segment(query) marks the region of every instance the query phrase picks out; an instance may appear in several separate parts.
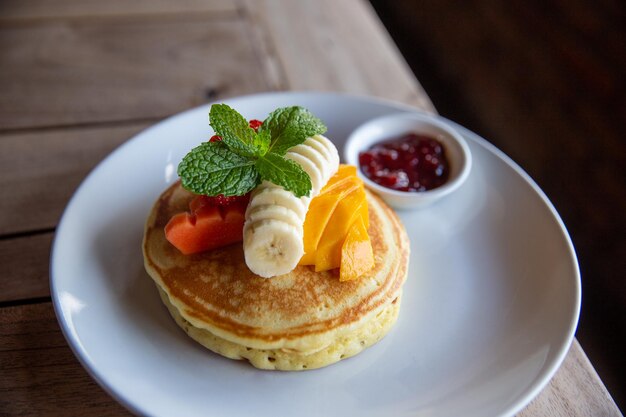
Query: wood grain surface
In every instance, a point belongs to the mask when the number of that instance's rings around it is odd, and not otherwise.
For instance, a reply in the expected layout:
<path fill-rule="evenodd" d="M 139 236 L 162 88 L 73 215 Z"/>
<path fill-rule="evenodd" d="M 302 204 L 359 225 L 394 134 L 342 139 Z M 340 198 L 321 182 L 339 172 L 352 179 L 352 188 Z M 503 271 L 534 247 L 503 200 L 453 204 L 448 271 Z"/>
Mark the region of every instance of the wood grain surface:
<path fill-rule="evenodd" d="M 190 15 L 160 15 L 142 19 L 112 18 L 92 20 L 45 20 L 35 23 L 0 25 L 0 91 L 0 129 L 12 129 L 145 119 L 158 119 L 217 98 L 261 91 L 268 88 L 262 73 L 254 70 L 258 63 L 250 39 L 241 35 L 246 32 L 245 23 L 236 15 L 220 16 Z"/>
<path fill-rule="evenodd" d="M 51 302 L 14 307 L 4 307 L 0 309 L 0 368 L 2 372 L 0 379 L 0 414 L 10 416 L 24 415 L 35 416 L 76 416 L 80 415 L 107 416 L 130 415 L 124 409 L 99 387 L 77 361 L 59 329 Z"/>
<path fill-rule="evenodd" d="M 55 228 L 67 202 L 82 180 L 96 164 L 123 142 L 148 126 L 144 123 L 120 123 L 114 126 L 59 128 L 33 131 L 14 132 L 0 135 L 0 214 L 0 234 L 20 233 Z"/>
<path fill-rule="evenodd" d="M 22 300 L 41 299 L 46 299 L 50 298 L 49 279 L 49 258 L 53 237 L 53 232 L 46 232 L 0 240 L 0 274 L 2 278 L 0 282 L 0 302 L 14 302 Z"/>
<path fill-rule="evenodd" d="M 152 16 L 162 14 L 193 13 L 207 13 L 214 17 L 222 13 L 236 13 L 238 6 L 233 0 L 184 0 L 180 1 L 160 0 L 110 0 L 106 1 L 96 0 L 3 0 L 0 4 L 0 20 L 11 22 L 16 21 L 51 19 L 68 19 L 72 18 L 89 19 L 108 17 L 125 18 L 131 16 L 135 18 L 145 16 Z"/>
<path fill-rule="evenodd" d="M 338 91 L 392 98 L 427 111 L 434 111 L 434 107 L 408 67 L 391 39 L 370 7 L 355 7 L 360 1 L 345 1 L 323 0 L 312 2 L 291 2 L 280 0 L 246 0 L 246 16 L 253 22 L 256 38 L 265 42 L 262 59 L 267 68 L 279 68 L 271 71 L 276 80 L 275 86 L 295 90 L 309 90 Z M 308 16 L 304 19 L 293 19 L 295 15 Z M 387 76 L 394 78 L 390 83 Z"/>
<path fill-rule="evenodd" d="M 435 109 L 367 2 L 360 0 L 297 2 L 287 0 L 154 2 L 142 0 L 120 9 L 119 1 L 105 2 L 66 0 L 16 0 L 0 3 L 0 157 L 0 393 L 0 415 L 128 415 L 127 411 L 110 398 L 79 364 L 61 334 L 50 300 L 48 281 L 50 247 L 61 212 L 81 180 L 110 151 L 155 121 L 177 112 L 222 97 L 269 90 L 326 90 L 378 96 L 407 103 L 431 112 Z M 576 341 L 562 367 L 546 389 L 519 415 L 524 416 L 557 416 L 620 415 Z"/>

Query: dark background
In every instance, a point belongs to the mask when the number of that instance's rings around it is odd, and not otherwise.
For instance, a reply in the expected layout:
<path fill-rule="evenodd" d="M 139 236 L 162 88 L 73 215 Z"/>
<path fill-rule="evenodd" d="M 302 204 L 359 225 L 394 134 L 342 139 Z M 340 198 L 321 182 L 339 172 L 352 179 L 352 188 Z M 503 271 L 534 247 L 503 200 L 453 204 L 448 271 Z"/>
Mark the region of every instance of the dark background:
<path fill-rule="evenodd" d="M 441 115 L 458 122 L 486 138 L 516 161 L 542 188 L 561 215 L 575 246 L 581 270 L 583 294 L 581 316 L 576 336 L 620 408 L 626 408 L 626 345 L 625 341 L 626 301 L 626 111 L 626 2 L 617 0 L 582 1 L 548 0 L 478 1 L 451 1 L 370 0 L 376 11 Z"/>

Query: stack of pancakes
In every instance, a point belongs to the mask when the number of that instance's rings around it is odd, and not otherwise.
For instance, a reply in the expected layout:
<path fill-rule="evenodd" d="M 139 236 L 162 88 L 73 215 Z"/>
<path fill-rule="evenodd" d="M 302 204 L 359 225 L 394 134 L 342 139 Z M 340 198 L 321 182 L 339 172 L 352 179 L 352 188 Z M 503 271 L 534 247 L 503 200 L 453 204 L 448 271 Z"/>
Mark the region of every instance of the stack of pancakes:
<path fill-rule="evenodd" d="M 407 272 L 409 249 L 408 237 L 396 214 L 377 197 L 368 192 L 370 223 L 369 231 L 375 257 L 375 268 L 356 281 L 340 282 L 336 271 L 316 272 L 309 266 L 299 266 L 290 273 L 269 279 L 258 277 L 247 268 L 241 243 L 193 255 L 183 255 L 165 239 L 164 226 L 174 214 L 187 210 L 193 195 L 176 183 L 162 194 L 155 204 L 146 222 L 143 246 L 145 268 L 157 285 L 163 301 L 178 324 L 195 340 L 214 352 L 233 359 L 246 359 L 258 369 L 298 370 L 320 368 L 356 354 L 380 340 L 389 330 L 397 319 L 402 291 Z"/>

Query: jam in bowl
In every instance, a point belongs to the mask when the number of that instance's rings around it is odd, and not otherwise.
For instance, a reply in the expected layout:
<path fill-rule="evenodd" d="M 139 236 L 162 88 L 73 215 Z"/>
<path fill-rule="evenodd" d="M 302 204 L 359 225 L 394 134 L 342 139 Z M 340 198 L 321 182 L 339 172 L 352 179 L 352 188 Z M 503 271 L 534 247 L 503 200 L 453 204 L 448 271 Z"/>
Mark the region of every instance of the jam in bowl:
<path fill-rule="evenodd" d="M 433 189 L 445 184 L 449 175 L 449 166 L 444 147 L 438 140 L 432 137 L 415 133 L 408 133 L 398 138 L 377 143 L 368 149 L 359 153 L 359 166 L 364 175 L 378 184 L 394 190 L 419 192 Z"/>
<path fill-rule="evenodd" d="M 344 154 L 346 161 L 359 167 L 359 174 L 369 188 L 376 192 L 392 206 L 399 209 L 425 206 L 452 192 L 462 184 L 469 174 L 471 166 L 471 156 L 468 145 L 460 134 L 440 117 L 419 113 L 399 113 L 374 119 L 357 128 L 348 138 Z"/>

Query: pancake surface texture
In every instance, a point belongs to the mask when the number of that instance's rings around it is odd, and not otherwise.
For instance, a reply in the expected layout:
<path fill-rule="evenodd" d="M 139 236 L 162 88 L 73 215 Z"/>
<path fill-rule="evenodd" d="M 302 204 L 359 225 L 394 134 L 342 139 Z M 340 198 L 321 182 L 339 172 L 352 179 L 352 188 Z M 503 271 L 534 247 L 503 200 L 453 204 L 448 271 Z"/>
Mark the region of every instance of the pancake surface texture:
<path fill-rule="evenodd" d="M 162 300 L 179 326 L 195 340 L 216 353 L 234 359 L 247 359 L 256 367 L 264 369 L 295 370 L 319 368 L 354 355 L 381 339 L 394 324 L 398 314 L 403 283 L 407 273 L 409 250 L 408 237 L 396 214 L 377 197 L 367 192 L 370 218 L 370 233 L 375 259 L 375 267 L 358 280 L 341 283 L 335 271 L 315 272 L 312 266 L 299 266 L 290 273 L 269 279 L 256 276 L 246 266 L 241 243 L 194 255 L 183 255 L 165 239 L 164 226 L 174 214 L 188 210 L 188 203 L 194 196 L 175 183 L 162 194 L 155 204 L 146 222 L 143 246 L 145 268 L 159 289 Z"/>

